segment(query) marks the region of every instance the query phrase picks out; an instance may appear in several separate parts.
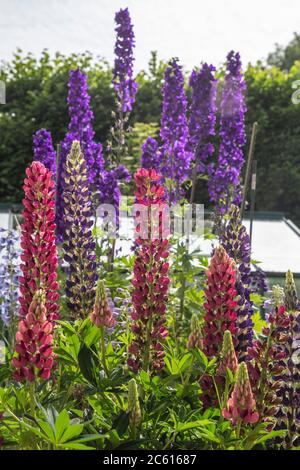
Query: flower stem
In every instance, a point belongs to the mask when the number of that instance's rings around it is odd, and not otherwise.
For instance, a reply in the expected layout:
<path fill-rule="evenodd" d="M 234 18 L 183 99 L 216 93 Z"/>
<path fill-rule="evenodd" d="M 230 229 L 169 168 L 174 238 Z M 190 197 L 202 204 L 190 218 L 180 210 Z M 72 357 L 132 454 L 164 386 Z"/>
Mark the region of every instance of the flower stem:
<path fill-rule="evenodd" d="M 100 344 L 101 356 L 102 363 L 104 371 L 107 376 L 109 375 L 108 372 L 106 361 L 106 351 L 104 333 L 104 327 L 102 326 L 100 330 L 101 332 Z"/>
<path fill-rule="evenodd" d="M 36 406 L 35 401 L 35 383 L 34 381 L 29 383 L 29 387 L 30 403 L 30 407 L 32 416 L 35 417 L 35 410 Z"/>
<path fill-rule="evenodd" d="M 240 418 L 237 423 L 236 432 L 236 438 L 237 440 L 236 445 L 236 449 L 237 451 L 240 443 L 239 442 L 240 437 L 241 425 L 242 422 Z"/>

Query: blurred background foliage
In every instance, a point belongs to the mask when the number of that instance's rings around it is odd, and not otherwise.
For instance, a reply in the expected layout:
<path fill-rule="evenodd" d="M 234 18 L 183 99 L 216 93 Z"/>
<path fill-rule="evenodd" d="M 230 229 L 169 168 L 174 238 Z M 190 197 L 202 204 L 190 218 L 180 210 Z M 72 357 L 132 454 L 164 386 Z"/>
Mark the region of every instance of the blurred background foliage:
<path fill-rule="evenodd" d="M 67 84 L 69 70 L 78 67 L 88 75 L 96 138 L 105 146 L 112 120 L 111 113 L 114 106 L 114 98 L 111 66 L 102 59 L 93 57 L 89 52 L 78 55 L 65 56 L 59 53 L 52 57 L 45 50 L 39 59 L 18 49 L 10 63 L 2 63 L 0 71 L 0 79 L 6 83 L 6 103 L 0 109 L 0 202 L 19 202 L 22 197 L 22 184 L 25 168 L 32 159 L 32 134 L 41 127 L 50 129 L 55 144 L 60 142 L 64 136 L 68 125 L 67 95 L 68 89 Z M 270 210 L 283 211 L 296 222 L 300 223 L 300 105 L 292 103 L 293 83 L 300 78 L 300 36 L 296 34 L 286 48 L 276 45 L 275 51 L 271 53 L 265 63 L 259 62 L 255 65 L 249 64 L 245 69 L 245 76 L 247 83 L 247 94 L 246 99 L 248 110 L 246 121 L 247 134 L 249 139 L 253 122 L 258 121 L 259 127 L 254 157 L 258 160 L 257 210 Z M 139 164 L 141 145 L 148 136 L 158 137 L 161 111 L 161 89 L 166 63 L 159 60 L 156 53 L 151 54 L 148 70 L 139 72 L 137 79 L 139 86 L 135 107 L 131 119 L 132 132 L 128 140 L 129 152 L 128 161 L 124 162 L 131 171 L 135 170 Z M 209 206 L 205 182 L 198 184 L 197 201 Z M 248 151 L 248 145 L 245 149 L 246 156 Z"/>

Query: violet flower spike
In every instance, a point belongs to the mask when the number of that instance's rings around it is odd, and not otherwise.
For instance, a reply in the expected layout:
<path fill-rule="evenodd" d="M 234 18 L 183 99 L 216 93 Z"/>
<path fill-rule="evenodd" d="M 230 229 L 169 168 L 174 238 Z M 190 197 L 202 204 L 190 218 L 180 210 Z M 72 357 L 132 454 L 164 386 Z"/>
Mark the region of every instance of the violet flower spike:
<path fill-rule="evenodd" d="M 210 139 L 215 135 L 216 113 L 216 102 L 217 82 L 214 76 L 215 71 L 215 67 L 204 63 L 200 70 L 193 70 L 189 80 L 189 84 L 192 89 L 192 100 L 190 108 L 189 129 L 189 148 L 193 153 L 193 157 L 196 173 L 206 174 L 206 166 L 209 158 L 213 153 L 214 147 Z"/>
<path fill-rule="evenodd" d="M 163 176 L 169 180 L 168 188 L 169 197 L 169 201 L 174 203 L 183 197 L 181 186 L 189 173 L 192 154 L 187 148 L 188 142 L 187 103 L 184 85 L 184 78 L 182 68 L 178 63 L 178 59 L 174 58 L 169 63 L 164 76 L 164 84 L 162 89 L 163 101 L 160 136 L 162 140 L 160 169 Z"/>
<path fill-rule="evenodd" d="M 93 117 L 93 113 L 90 106 L 90 98 L 88 91 L 87 76 L 78 69 L 70 71 L 68 86 L 69 90 L 67 99 L 68 103 L 70 120 L 67 133 L 64 139 L 61 143 L 61 152 L 58 170 L 57 192 L 56 211 L 57 237 L 59 242 L 63 242 L 64 224 L 63 220 L 64 206 L 62 196 L 64 189 L 64 178 L 66 162 L 67 157 L 71 150 L 72 144 L 75 140 L 79 140 L 87 167 L 87 174 L 90 185 L 95 185 L 97 189 L 101 188 L 101 179 L 104 169 L 104 160 L 102 152 L 102 144 L 94 142 L 94 131 L 92 125 Z"/>
<path fill-rule="evenodd" d="M 34 134 L 33 139 L 33 150 L 34 156 L 33 160 L 43 163 L 45 167 L 53 173 L 54 179 L 56 176 L 56 153 L 53 146 L 51 133 L 45 129 L 40 129 Z"/>
<path fill-rule="evenodd" d="M 120 110 L 124 113 L 127 113 L 131 111 L 135 100 L 135 96 L 138 88 L 137 82 L 133 78 L 133 61 L 134 63 L 133 51 L 135 44 L 135 38 L 132 24 L 128 8 L 118 10 L 115 16 L 116 27 L 115 30 L 117 35 L 114 52 L 115 52 L 115 58 L 113 74 L 113 83 L 116 92 Z"/>
<path fill-rule="evenodd" d="M 155 169 L 159 168 L 160 162 L 160 156 L 159 152 L 158 143 L 155 138 L 149 137 L 145 140 L 145 141 L 142 146 L 141 165 L 142 168 L 149 169 Z"/>
<path fill-rule="evenodd" d="M 209 190 L 210 200 L 215 203 L 218 211 L 222 214 L 227 212 L 231 203 L 239 205 L 241 201 L 240 174 L 245 161 L 243 153 L 243 148 L 246 142 L 245 125 L 245 115 L 246 111 L 245 96 L 246 83 L 242 75 L 240 55 L 231 51 L 227 57 L 227 65 L 222 94 L 221 109 L 220 136 L 221 140 L 218 159 L 216 166 L 209 164 Z"/>

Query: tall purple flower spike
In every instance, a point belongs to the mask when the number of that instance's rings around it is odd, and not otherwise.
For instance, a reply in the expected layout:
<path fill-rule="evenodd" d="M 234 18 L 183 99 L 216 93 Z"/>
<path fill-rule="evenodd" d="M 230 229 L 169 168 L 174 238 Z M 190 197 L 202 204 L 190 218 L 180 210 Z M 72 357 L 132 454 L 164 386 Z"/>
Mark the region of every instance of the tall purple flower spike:
<path fill-rule="evenodd" d="M 53 146 L 51 133 L 45 129 L 40 129 L 34 134 L 33 139 L 33 146 L 34 160 L 44 164 L 45 167 L 52 172 L 56 179 L 56 153 Z"/>
<path fill-rule="evenodd" d="M 86 162 L 87 168 L 88 179 L 90 186 L 96 185 L 104 170 L 104 159 L 102 153 L 102 144 L 94 142 L 94 131 L 92 126 L 93 114 L 90 107 L 90 97 L 88 93 L 87 76 L 78 69 L 76 70 L 70 70 L 68 88 L 69 86 L 68 101 L 70 120 L 67 133 L 65 138 L 61 144 L 61 152 L 58 171 L 56 213 L 57 235 L 58 241 L 62 242 L 64 230 L 63 214 L 64 212 L 64 205 L 62 197 L 65 185 L 64 181 L 66 160 L 74 141 L 78 139 Z"/>
<path fill-rule="evenodd" d="M 155 169 L 159 168 L 160 162 L 160 157 L 158 145 L 157 140 L 151 137 L 148 137 L 142 146 L 141 165 L 142 168 L 149 169 Z"/>
<path fill-rule="evenodd" d="M 246 111 L 245 96 L 246 84 L 241 71 L 241 62 L 239 53 L 234 53 L 232 50 L 227 57 L 227 66 L 222 94 L 221 109 L 220 136 L 221 141 L 220 144 L 218 160 L 216 166 L 210 164 L 209 169 L 210 178 L 209 181 L 209 188 L 210 200 L 215 203 L 218 211 L 222 214 L 227 212 L 231 203 L 239 205 L 241 200 L 240 175 L 244 162 L 243 148 L 246 142 L 245 125 L 245 115 Z"/>
<path fill-rule="evenodd" d="M 126 138 L 127 127 L 129 115 L 132 110 L 138 86 L 133 77 L 133 61 L 134 63 L 133 51 L 135 43 L 133 28 L 128 8 L 118 10 L 115 16 L 116 29 L 115 57 L 113 76 L 113 82 L 116 98 L 116 109 L 114 121 L 114 125 L 112 129 L 112 141 L 109 147 L 109 156 L 111 165 L 110 169 L 105 171 L 100 181 L 99 189 L 102 203 L 114 204 L 116 212 L 116 218 L 117 226 L 119 226 L 119 206 L 121 194 L 120 185 L 121 181 L 129 181 L 130 175 L 128 171 L 124 166 L 120 164 L 127 153 Z"/>
<path fill-rule="evenodd" d="M 192 153 L 187 149 L 188 137 L 187 108 L 187 101 L 184 86 L 184 78 L 182 68 L 178 63 L 178 59 L 174 58 L 169 62 L 169 66 L 165 69 L 164 84 L 162 89 L 163 99 L 163 104 L 160 135 L 162 140 L 160 169 L 163 176 L 171 181 L 168 190 L 170 202 L 175 202 L 182 197 L 181 185 L 187 176 L 189 172 Z"/>
<path fill-rule="evenodd" d="M 189 85 L 192 89 L 192 100 L 190 108 L 189 131 L 189 147 L 193 154 L 196 173 L 206 174 L 206 166 L 209 158 L 213 153 L 214 147 L 210 140 L 215 134 L 216 112 L 216 100 L 217 82 L 214 76 L 215 66 L 204 63 L 199 71 L 193 69 L 189 81 Z"/>
<path fill-rule="evenodd" d="M 122 112 L 126 113 L 131 111 L 134 103 L 138 86 L 136 82 L 133 78 L 133 64 L 134 60 L 133 55 L 133 49 L 135 45 L 135 39 L 131 20 L 128 8 L 118 10 L 115 16 L 116 27 L 115 29 L 117 36 L 114 52 L 115 52 L 115 58 L 113 76 L 113 83 Z"/>
<path fill-rule="evenodd" d="M 220 241 L 228 254 L 236 263 L 238 274 L 236 284 L 236 290 L 239 297 L 237 309 L 237 324 L 238 330 L 237 334 L 238 340 L 238 344 L 236 350 L 239 360 L 243 360 L 247 359 L 247 349 L 251 346 L 253 337 L 253 324 L 252 320 L 253 308 L 253 303 L 250 299 L 251 289 L 251 268 L 250 266 L 251 252 L 250 238 L 244 226 L 240 217 L 240 212 L 237 206 L 232 205 L 229 213 L 230 217 Z"/>

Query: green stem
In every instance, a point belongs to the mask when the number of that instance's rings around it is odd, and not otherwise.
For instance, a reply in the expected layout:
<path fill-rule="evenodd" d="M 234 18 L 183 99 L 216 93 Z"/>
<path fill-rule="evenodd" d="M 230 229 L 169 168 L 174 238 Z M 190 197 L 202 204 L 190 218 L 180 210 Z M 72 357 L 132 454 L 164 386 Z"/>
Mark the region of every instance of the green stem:
<path fill-rule="evenodd" d="M 186 287 L 186 279 L 184 274 L 182 274 L 181 283 L 180 303 L 180 321 L 182 321 L 184 316 L 184 306 Z"/>
<path fill-rule="evenodd" d="M 104 331 L 104 327 L 101 327 L 100 347 L 101 351 L 101 357 L 103 368 L 107 376 L 109 375 L 108 372 L 106 361 L 106 351 L 105 342 Z"/>
<path fill-rule="evenodd" d="M 239 419 L 237 424 L 236 433 L 236 440 L 237 438 L 236 446 L 236 450 L 238 450 L 239 444 L 240 435 L 241 427 L 241 423 L 242 423 L 241 419 Z"/>
<path fill-rule="evenodd" d="M 212 376 L 212 378 L 215 389 L 217 397 L 220 410 L 222 411 L 222 402 L 220 397 L 219 390 L 216 383 L 214 376 Z"/>
<path fill-rule="evenodd" d="M 133 423 L 131 426 L 130 434 L 131 440 L 135 441 L 136 440 L 137 432 L 136 426 Z"/>
<path fill-rule="evenodd" d="M 35 382 L 30 382 L 29 385 L 30 404 L 31 413 L 34 418 L 35 416 L 35 410 L 36 406 L 35 401 Z"/>
<path fill-rule="evenodd" d="M 152 329 L 152 319 L 148 319 L 147 329 L 146 334 L 146 341 L 144 357 L 143 364 L 143 368 L 147 373 L 149 372 L 150 360 L 151 333 Z"/>

